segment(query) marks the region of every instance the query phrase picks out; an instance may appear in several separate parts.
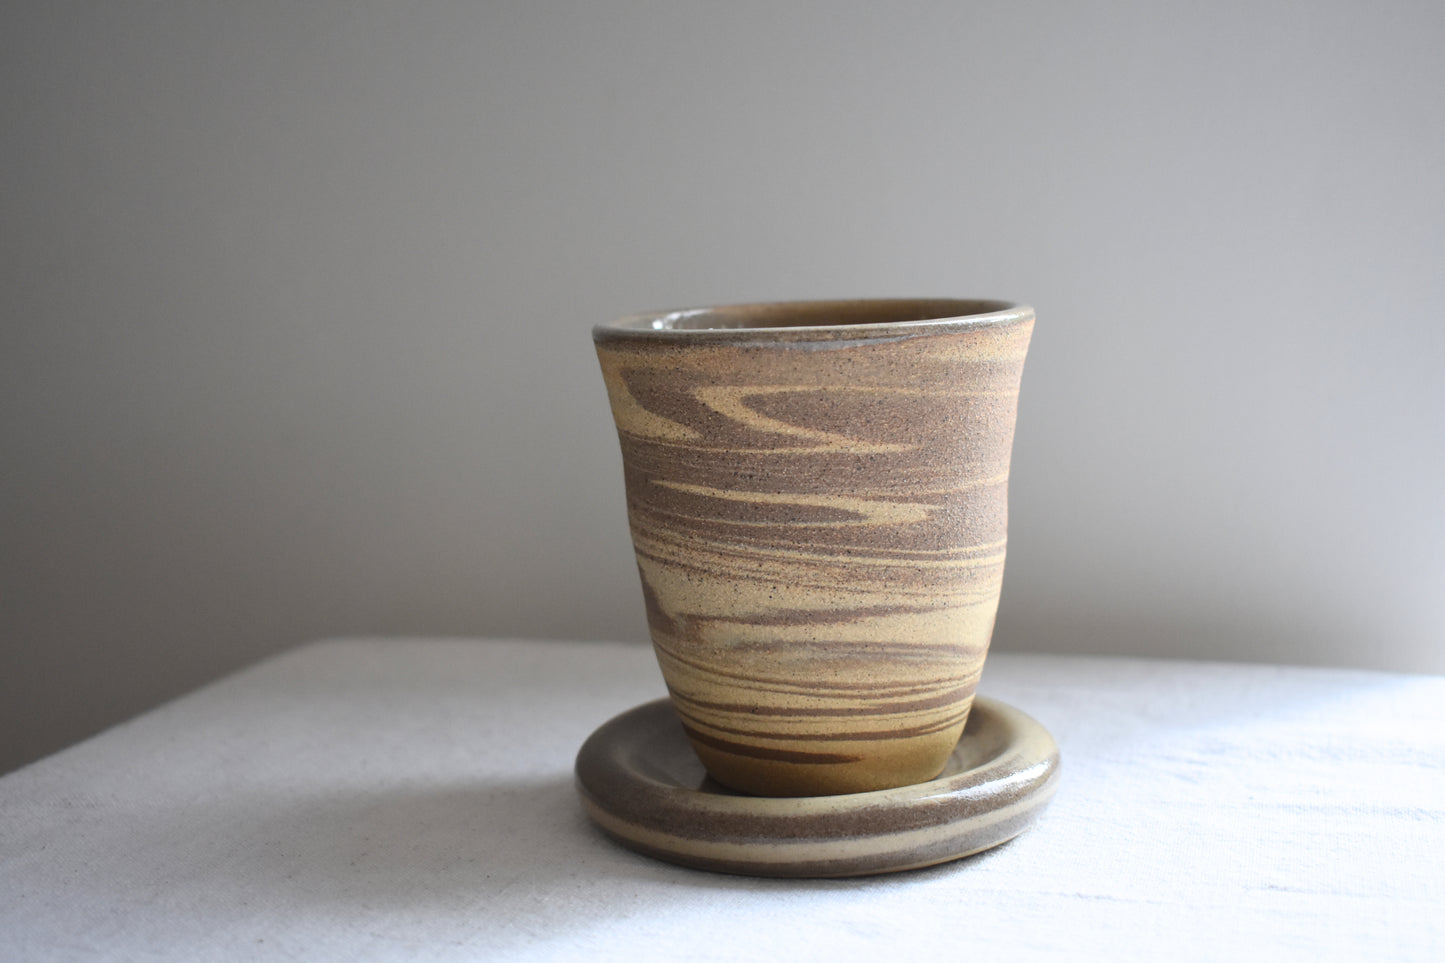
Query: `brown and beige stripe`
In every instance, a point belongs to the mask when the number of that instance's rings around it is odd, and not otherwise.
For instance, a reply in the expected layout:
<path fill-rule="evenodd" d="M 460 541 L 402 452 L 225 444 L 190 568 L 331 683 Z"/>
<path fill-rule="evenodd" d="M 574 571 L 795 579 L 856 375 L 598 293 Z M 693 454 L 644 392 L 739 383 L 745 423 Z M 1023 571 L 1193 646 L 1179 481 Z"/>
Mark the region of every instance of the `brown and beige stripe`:
<path fill-rule="evenodd" d="M 629 517 L 655 649 L 675 707 L 699 756 L 719 782 L 766 796 L 862 792 L 929 779 L 943 766 L 966 721 L 993 627 L 1005 558 L 1009 461 L 1019 381 L 1032 327 L 1031 310 L 987 301 L 865 301 L 746 306 L 634 318 L 595 330 L 595 341 L 622 447 Z"/>

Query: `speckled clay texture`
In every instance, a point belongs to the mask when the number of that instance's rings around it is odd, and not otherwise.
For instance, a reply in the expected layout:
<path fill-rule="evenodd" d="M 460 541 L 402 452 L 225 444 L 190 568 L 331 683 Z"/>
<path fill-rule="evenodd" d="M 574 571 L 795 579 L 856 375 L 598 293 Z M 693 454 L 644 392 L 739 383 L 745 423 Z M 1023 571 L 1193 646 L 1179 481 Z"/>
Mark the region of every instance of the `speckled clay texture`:
<path fill-rule="evenodd" d="M 927 781 L 939 773 L 963 730 L 992 631 L 1004 568 L 1009 464 L 1019 384 L 1033 321 L 1033 310 L 996 301 L 892 300 L 749 305 L 642 316 L 595 329 L 594 337 L 622 447 L 629 517 L 655 649 L 674 704 L 700 760 L 720 783 L 757 795 L 787 796 L 861 792 Z"/>

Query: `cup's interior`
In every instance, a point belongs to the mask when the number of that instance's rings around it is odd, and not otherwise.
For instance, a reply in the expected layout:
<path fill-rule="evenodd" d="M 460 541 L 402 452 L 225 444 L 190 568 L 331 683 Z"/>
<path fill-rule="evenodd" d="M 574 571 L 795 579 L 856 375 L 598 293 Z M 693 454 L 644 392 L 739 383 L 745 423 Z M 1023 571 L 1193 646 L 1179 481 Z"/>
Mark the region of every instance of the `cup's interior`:
<path fill-rule="evenodd" d="M 1007 310 L 1015 306 L 1009 302 L 990 300 L 938 299 L 889 299 L 880 300 L 787 302 L 766 304 L 749 304 L 676 311 L 635 320 L 636 327 L 654 330 L 704 330 L 761 329 L 903 323 L 965 317 Z"/>

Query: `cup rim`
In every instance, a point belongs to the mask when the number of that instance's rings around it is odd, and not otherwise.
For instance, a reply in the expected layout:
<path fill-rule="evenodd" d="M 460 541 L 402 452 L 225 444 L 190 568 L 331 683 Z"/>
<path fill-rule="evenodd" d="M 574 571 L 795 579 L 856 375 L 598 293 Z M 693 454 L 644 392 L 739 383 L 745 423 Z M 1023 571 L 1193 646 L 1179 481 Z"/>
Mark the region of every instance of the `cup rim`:
<path fill-rule="evenodd" d="M 715 342 L 750 342 L 866 340 L 909 332 L 939 331 L 1002 326 L 1034 318 L 1031 306 L 1003 300 L 974 298 L 871 298 L 859 299 L 803 300 L 740 303 L 639 313 L 593 327 L 594 341 Z M 835 315 L 883 315 L 888 320 L 814 324 L 747 324 L 749 320 L 774 317 L 791 314 L 809 320 Z M 708 325 L 705 320 L 709 315 L 736 323 Z"/>

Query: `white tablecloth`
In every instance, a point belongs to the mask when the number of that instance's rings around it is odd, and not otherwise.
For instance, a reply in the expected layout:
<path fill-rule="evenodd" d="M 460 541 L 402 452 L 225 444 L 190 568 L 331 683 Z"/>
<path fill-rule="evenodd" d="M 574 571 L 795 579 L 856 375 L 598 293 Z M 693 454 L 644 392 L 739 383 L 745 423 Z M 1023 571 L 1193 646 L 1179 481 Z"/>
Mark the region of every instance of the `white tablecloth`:
<path fill-rule="evenodd" d="M 575 797 L 570 769 L 579 743 L 605 718 L 664 692 L 649 648 L 623 644 L 398 639 L 322 642 L 279 656 L 0 780 L 0 959 L 348 960 L 921 959 L 1445 959 L 1445 678 L 1197 662 L 993 654 L 980 691 L 1022 707 L 1054 732 L 1065 760 L 1061 789 L 1035 829 L 982 856 L 912 873 L 839 881 L 762 880 L 710 874 L 653 861 L 619 848 L 588 824 Z"/>

